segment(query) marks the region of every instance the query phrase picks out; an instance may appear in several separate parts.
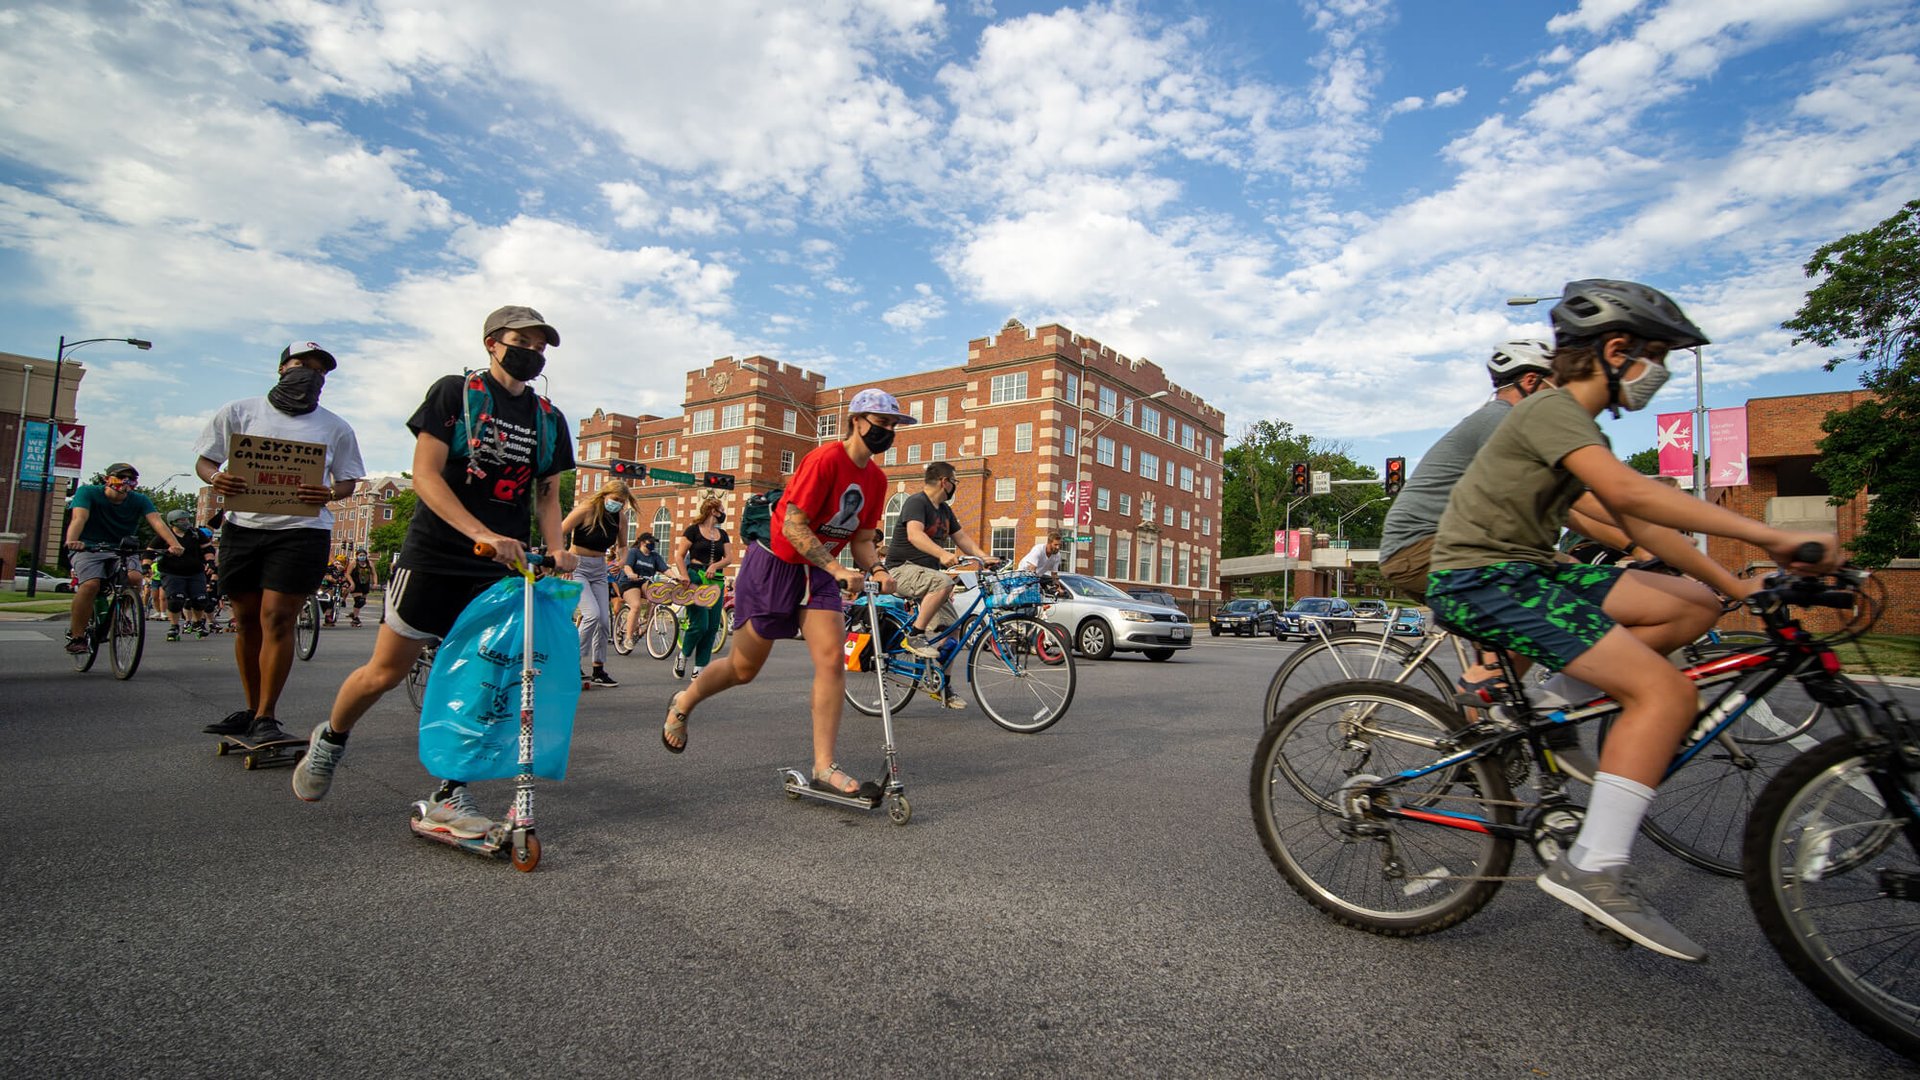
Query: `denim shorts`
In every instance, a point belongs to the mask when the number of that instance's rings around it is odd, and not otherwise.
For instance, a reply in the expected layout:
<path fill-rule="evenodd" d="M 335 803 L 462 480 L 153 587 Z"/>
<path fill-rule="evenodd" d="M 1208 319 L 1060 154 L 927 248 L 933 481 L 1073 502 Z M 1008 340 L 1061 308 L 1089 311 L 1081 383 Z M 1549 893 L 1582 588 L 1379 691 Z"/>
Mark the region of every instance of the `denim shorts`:
<path fill-rule="evenodd" d="M 1466 637 L 1521 654 L 1559 671 L 1600 641 L 1617 623 L 1601 609 L 1607 595 L 1625 573 L 1622 568 L 1581 564 L 1540 564 L 1508 562 L 1472 569 L 1433 572 L 1428 578 L 1427 599 L 1439 624 Z"/>

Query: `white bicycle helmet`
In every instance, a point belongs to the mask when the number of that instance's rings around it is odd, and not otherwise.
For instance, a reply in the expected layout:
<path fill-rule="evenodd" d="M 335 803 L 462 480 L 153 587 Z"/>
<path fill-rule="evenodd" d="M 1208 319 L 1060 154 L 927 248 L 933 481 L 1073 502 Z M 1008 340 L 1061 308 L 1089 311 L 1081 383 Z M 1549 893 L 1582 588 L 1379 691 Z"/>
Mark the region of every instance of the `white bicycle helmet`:
<path fill-rule="evenodd" d="M 1543 376 L 1550 374 L 1553 348 L 1549 343 L 1535 339 L 1521 339 L 1507 342 L 1495 350 L 1486 365 L 1495 388 L 1508 386 L 1529 372 Z"/>

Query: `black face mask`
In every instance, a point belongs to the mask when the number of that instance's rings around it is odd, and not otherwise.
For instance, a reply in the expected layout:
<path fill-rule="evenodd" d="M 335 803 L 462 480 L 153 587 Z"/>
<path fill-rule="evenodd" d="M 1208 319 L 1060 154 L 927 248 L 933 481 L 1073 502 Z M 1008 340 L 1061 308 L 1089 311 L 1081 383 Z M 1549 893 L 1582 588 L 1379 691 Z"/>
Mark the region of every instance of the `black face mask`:
<path fill-rule="evenodd" d="M 543 353 L 535 350 L 511 345 L 504 345 L 505 351 L 500 360 L 501 365 L 506 374 L 521 382 L 529 382 L 538 376 L 543 370 L 545 361 Z"/>
<path fill-rule="evenodd" d="M 312 412 L 316 408 L 325 380 L 325 374 L 303 366 L 288 370 L 281 375 L 279 381 L 267 396 L 269 403 L 278 410 L 290 415 L 302 415 Z"/>
<path fill-rule="evenodd" d="M 870 423 L 869 429 L 861 436 L 863 441 L 872 454 L 882 454 L 892 446 L 896 434 L 894 430 Z"/>

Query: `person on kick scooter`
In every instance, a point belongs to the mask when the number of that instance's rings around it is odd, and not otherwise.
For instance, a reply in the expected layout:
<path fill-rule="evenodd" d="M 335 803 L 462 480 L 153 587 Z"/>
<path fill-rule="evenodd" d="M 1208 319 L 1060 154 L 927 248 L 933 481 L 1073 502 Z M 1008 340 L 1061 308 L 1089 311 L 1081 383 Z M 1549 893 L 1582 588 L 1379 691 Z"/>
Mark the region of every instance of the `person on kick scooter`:
<path fill-rule="evenodd" d="M 843 589 L 850 593 L 862 587 L 863 573 L 840 565 L 836 554 L 851 542 L 855 564 L 885 587 L 892 584 L 875 547 L 886 496 L 886 473 L 874 458 L 892 446 L 896 427 L 916 422 L 890 393 L 866 388 L 849 402 L 848 435 L 843 441 L 824 445 L 806 455 L 774 510 L 771 542 L 749 544 L 735 584 L 734 638 L 730 653 L 707 666 L 696 680 L 672 698 L 661 740 L 676 755 L 687 747 L 687 719 L 700 701 L 756 678 L 775 640 L 800 636 L 805 640 L 815 671 L 811 697 L 813 760 L 810 781 L 814 788 L 849 797 L 881 795 L 877 785 L 856 781 L 833 760 L 845 685 Z"/>
<path fill-rule="evenodd" d="M 941 650 L 925 636 L 953 623 L 958 616 L 950 600 L 955 587 L 953 579 L 942 571 L 958 562 L 961 555 L 979 557 L 989 568 L 1001 562 L 981 549 L 966 531 L 949 505 L 957 490 L 956 469 L 946 460 L 929 463 L 923 475 L 923 491 L 908 497 L 903 505 L 887 550 L 889 569 L 894 578 L 894 594 L 919 603 L 914 623 L 904 643 L 906 648 L 923 657 L 938 660 Z M 947 709 L 965 709 L 966 703 L 947 685 L 941 701 Z"/>
<path fill-rule="evenodd" d="M 316 726 L 291 782 L 297 797 L 316 802 L 326 795 L 355 723 L 387 692 L 401 683 L 424 648 L 445 635 L 468 604 L 523 560 L 534 512 L 545 537 L 562 536 L 558 475 L 574 468 L 573 446 L 565 418 L 529 385 L 545 365 L 544 349 L 559 344 L 558 332 L 530 307 L 504 306 L 489 314 L 482 329 L 488 368 L 465 375 L 448 375 L 435 382 L 407 424 L 415 436 L 413 475 L 419 502 L 390 577 L 384 616 L 370 660 L 347 677 L 336 696 L 330 719 Z M 464 839 L 485 836 L 493 823 L 478 811 L 463 784 L 443 780 L 424 819 L 433 828 Z M 562 549 L 553 558 L 561 573 L 573 570 L 575 555 Z M 491 559 L 473 554 L 476 543 L 490 546 Z"/>

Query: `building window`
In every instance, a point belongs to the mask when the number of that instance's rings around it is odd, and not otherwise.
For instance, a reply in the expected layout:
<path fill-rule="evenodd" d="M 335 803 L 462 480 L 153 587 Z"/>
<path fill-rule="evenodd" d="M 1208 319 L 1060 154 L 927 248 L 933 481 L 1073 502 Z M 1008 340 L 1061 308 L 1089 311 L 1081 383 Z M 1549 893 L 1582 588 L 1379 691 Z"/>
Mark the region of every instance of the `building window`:
<path fill-rule="evenodd" d="M 899 448 L 896 446 L 888 448 L 883 458 L 883 464 L 889 466 L 897 464 L 899 452 Z"/>
<path fill-rule="evenodd" d="M 1068 373 L 1065 377 L 1065 397 L 1070 406 L 1076 409 L 1080 408 L 1080 380 L 1078 374 Z"/>
<path fill-rule="evenodd" d="M 1187 450 L 1191 451 L 1196 449 L 1194 432 L 1190 425 L 1183 423 L 1181 425 L 1181 437 L 1180 442 L 1182 447 Z"/>
<path fill-rule="evenodd" d="M 1016 500 L 1016 481 L 1012 478 L 998 478 L 995 482 L 995 497 L 997 502 L 1011 502 Z"/>
<path fill-rule="evenodd" d="M 1193 469 L 1184 466 L 1180 468 L 1180 489 L 1191 493 L 1194 489 L 1194 473 Z"/>
<path fill-rule="evenodd" d="M 934 398 L 934 422 L 946 422 L 949 418 L 949 406 L 947 397 L 942 396 Z"/>
<path fill-rule="evenodd" d="M 745 403 L 737 403 L 724 406 L 721 411 L 721 428 L 726 429 L 733 429 L 745 426 Z"/>
<path fill-rule="evenodd" d="M 1170 488 L 1174 487 L 1176 483 L 1176 470 L 1171 460 L 1169 460 L 1164 471 L 1164 477 L 1166 485 Z"/>
<path fill-rule="evenodd" d="M 1126 535 L 1119 535 L 1116 540 L 1115 555 L 1113 565 L 1113 576 L 1118 579 L 1125 579 L 1129 576 L 1130 562 L 1131 538 Z"/>
<path fill-rule="evenodd" d="M 666 456 L 670 458 L 677 456 L 677 437 L 669 437 L 666 442 Z"/>
<path fill-rule="evenodd" d="M 1174 551 L 1171 542 L 1160 546 L 1160 566 L 1159 579 L 1161 583 L 1168 584 L 1172 582 Z"/>
<path fill-rule="evenodd" d="M 1203 497 L 1210 500 L 1213 495 L 1212 481 L 1210 476 L 1203 477 Z"/>
<path fill-rule="evenodd" d="M 794 433 L 797 429 L 797 412 L 791 408 L 783 410 L 782 431 L 789 433 Z"/>
<path fill-rule="evenodd" d="M 1131 472 L 1133 465 L 1133 449 L 1129 446 L 1121 448 L 1121 460 L 1120 469 L 1124 472 Z"/>
<path fill-rule="evenodd" d="M 393 517 L 393 511 L 391 507 L 383 507 L 382 512 L 383 517 L 382 518 L 383 521 L 391 521 Z"/>
<path fill-rule="evenodd" d="M 1092 546 L 1092 572 L 1095 577 L 1105 577 L 1108 571 L 1107 554 L 1109 543 L 1109 537 L 1105 535 L 1097 535 L 1094 540 Z"/>
<path fill-rule="evenodd" d="M 947 449 L 947 444 L 943 441 L 932 443 L 931 453 L 932 459 L 937 461 L 946 459 Z"/>
<path fill-rule="evenodd" d="M 1027 372 L 992 376 L 990 387 L 990 403 L 996 404 L 1024 400 L 1027 396 Z"/>
<path fill-rule="evenodd" d="M 886 505 L 882 525 L 882 544 L 895 533 L 900 513 L 908 496 L 904 491 L 892 496 Z"/>
<path fill-rule="evenodd" d="M 822 439 L 834 438 L 838 437 L 839 430 L 838 423 L 838 413 L 831 412 L 820 415 L 817 419 L 816 428 L 818 437 Z"/>
<path fill-rule="evenodd" d="M 1187 555 L 1183 555 L 1176 560 L 1177 585 L 1185 587 L 1189 585 L 1191 569 L 1191 558 Z"/>
<path fill-rule="evenodd" d="M 1117 391 L 1111 387 L 1102 387 L 1098 389 L 1097 404 L 1097 411 L 1107 416 L 1115 416 L 1118 411 L 1118 398 Z"/>
<path fill-rule="evenodd" d="M 1103 511 L 1109 510 L 1110 506 L 1111 491 L 1107 488 L 1096 488 L 1096 509 Z"/>
<path fill-rule="evenodd" d="M 1096 460 L 1099 465 L 1113 466 L 1114 460 L 1115 442 L 1110 437 L 1102 436 L 1096 436 Z"/>
<path fill-rule="evenodd" d="M 791 475 L 795 470 L 795 452 L 791 450 L 781 450 L 779 459 L 781 475 Z"/>
<path fill-rule="evenodd" d="M 1159 459 L 1157 455 L 1143 451 L 1140 455 L 1140 475 L 1150 481 L 1157 481 L 1159 477 Z"/>
<path fill-rule="evenodd" d="M 1143 539 L 1139 546 L 1138 576 L 1139 580 L 1150 584 L 1154 582 L 1155 559 L 1154 555 L 1156 545 L 1151 541 Z"/>
<path fill-rule="evenodd" d="M 1190 511 L 1182 510 L 1180 513 L 1180 527 L 1184 530 L 1191 530 L 1192 526 L 1192 516 Z"/>
<path fill-rule="evenodd" d="M 714 411 L 709 409 L 695 411 L 691 416 L 691 431 L 695 434 L 706 433 L 714 430 Z"/>
<path fill-rule="evenodd" d="M 1174 509 L 1170 505 L 1163 508 L 1163 525 L 1170 527 L 1173 525 L 1174 515 Z"/>
<path fill-rule="evenodd" d="M 653 520 L 651 530 L 657 539 L 659 549 L 671 550 L 671 540 L 673 533 L 671 516 L 667 505 L 664 501 L 659 508 Z"/>
<path fill-rule="evenodd" d="M 991 529 L 990 554 L 1004 561 L 1011 561 L 1016 557 L 1015 542 L 1015 528 L 1008 526 L 996 526 Z"/>
<path fill-rule="evenodd" d="M 1077 429 L 1071 426 L 1065 426 L 1062 430 L 1062 445 L 1063 451 L 1068 457 L 1077 456 Z"/>
<path fill-rule="evenodd" d="M 738 469 L 740 464 L 740 448 L 736 446 L 728 446 L 721 449 L 720 458 L 720 469 L 725 470 L 731 470 Z"/>
<path fill-rule="evenodd" d="M 983 457 L 991 457 L 998 454 L 998 427 L 986 427 L 981 430 L 981 452 Z"/>
<path fill-rule="evenodd" d="M 1207 460 L 1212 461 L 1215 457 L 1215 452 L 1214 441 L 1211 436 L 1205 437 L 1205 453 Z"/>
<path fill-rule="evenodd" d="M 1152 407 L 1142 404 L 1140 408 L 1140 429 L 1146 433 L 1158 437 L 1160 433 L 1160 413 Z"/>
<path fill-rule="evenodd" d="M 1033 424 L 1029 423 L 1021 423 L 1016 425 L 1014 443 L 1014 453 L 1031 453 L 1032 449 Z"/>
<path fill-rule="evenodd" d="M 922 449 L 921 445 L 916 444 L 907 448 L 907 462 L 910 464 L 915 464 L 920 462 Z"/>
<path fill-rule="evenodd" d="M 923 419 L 923 402 L 920 400 L 914 400 L 908 404 L 908 413 L 915 421 L 919 421 Z"/>
<path fill-rule="evenodd" d="M 709 467 L 709 451 L 704 449 L 693 452 L 691 456 L 691 470 L 696 473 L 706 471 Z"/>
<path fill-rule="evenodd" d="M 1129 494 L 1121 493 L 1118 501 L 1119 509 L 1119 513 L 1123 518 L 1132 516 L 1132 498 Z"/>
<path fill-rule="evenodd" d="M 1211 536 L 1211 517 L 1202 517 L 1200 521 L 1202 536 Z"/>

